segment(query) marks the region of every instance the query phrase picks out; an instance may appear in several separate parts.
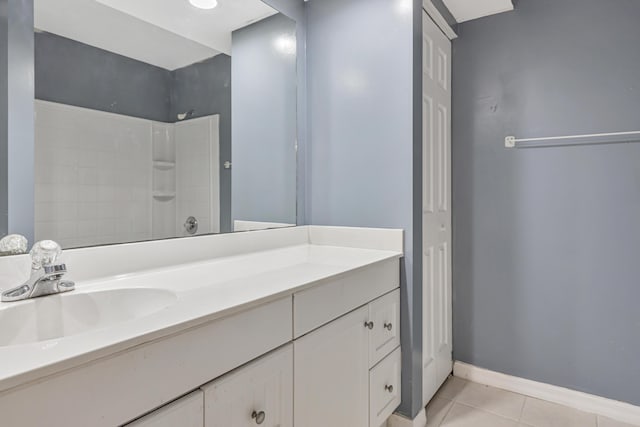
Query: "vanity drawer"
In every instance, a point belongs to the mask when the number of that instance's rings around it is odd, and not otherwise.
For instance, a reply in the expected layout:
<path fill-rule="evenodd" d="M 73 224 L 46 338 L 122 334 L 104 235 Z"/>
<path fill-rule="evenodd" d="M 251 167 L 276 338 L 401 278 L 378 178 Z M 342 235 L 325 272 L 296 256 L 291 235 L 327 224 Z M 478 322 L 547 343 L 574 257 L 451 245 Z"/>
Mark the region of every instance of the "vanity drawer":
<path fill-rule="evenodd" d="M 370 427 L 380 427 L 391 415 L 400 404 L 401 400 L 401 392 L 400 388 L 401 378 L 401 349 L 397 348 L 370 371 L 370 418 L 369 416 Z"/>
<path fill-rule="evenodd" d="M 370 313 L 369 317 L 373 324 L 370 337 L 370 366 L 374 366 L 392 351 L 400 345 L 400 290 L 398 289 L 372 302 L 369 306 Z"/>
<path fill-rule="evenodd" d="M 205 397 L 204 423 L 205 427 L 246 427 L 258 424 L 264 427 L 293 427 L 293 347 L 290 343 L 282 349 L 276 351 L 232 372 L 213 382 L 202 387 Z"/>
<path fill-rule="evenodd" d="M 387 293 L 399 287 L 399 259 L 391 259 L 366 267 L 354 272 L 318 285 L 310 289 L 294 294 L 294 338 L 297 338 L 357 308 L 362 306 Z"/>
<path fill-rule="evenodd" d="M 173 427 L 177 426 L 184 427 L 203 427 L 204 395 L 202 391 L 198 390 L 143 417 L 131 423 L 126 425 L 126 427 Z"/>

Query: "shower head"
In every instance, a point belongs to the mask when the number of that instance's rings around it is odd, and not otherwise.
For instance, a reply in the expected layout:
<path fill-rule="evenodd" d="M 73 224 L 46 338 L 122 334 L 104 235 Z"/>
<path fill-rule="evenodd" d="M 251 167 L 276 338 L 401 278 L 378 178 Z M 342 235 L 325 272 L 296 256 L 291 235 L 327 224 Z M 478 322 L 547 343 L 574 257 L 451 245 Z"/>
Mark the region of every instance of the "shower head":
<path fill-rule="evenodd" d="M 193 109 L 191 109 L 186 112 L 177 114 L 177 118 L 179 122 L 180 121 L 187 119 L 190 119 L 193 115 L 195 110 Z"/>

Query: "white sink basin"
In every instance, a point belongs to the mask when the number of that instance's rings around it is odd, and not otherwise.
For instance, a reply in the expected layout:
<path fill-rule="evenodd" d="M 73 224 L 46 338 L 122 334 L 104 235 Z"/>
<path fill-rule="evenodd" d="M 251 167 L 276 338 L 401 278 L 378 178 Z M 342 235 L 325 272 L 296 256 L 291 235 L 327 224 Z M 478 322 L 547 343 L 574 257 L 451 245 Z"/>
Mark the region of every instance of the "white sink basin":
<path fill-rule="evenodd" d="M 174 304 L 178 297 L 172 292 L 167 290 L 143 288 L 132 288 L 130 289 L 117 289 L 84 293 L 75 292 L 49 296 L 18 302 L 0 304 L 0 347 L 38 342 L 66 337 L 101 328 L 107 327 L 118 323 L 152 314 Z"/>

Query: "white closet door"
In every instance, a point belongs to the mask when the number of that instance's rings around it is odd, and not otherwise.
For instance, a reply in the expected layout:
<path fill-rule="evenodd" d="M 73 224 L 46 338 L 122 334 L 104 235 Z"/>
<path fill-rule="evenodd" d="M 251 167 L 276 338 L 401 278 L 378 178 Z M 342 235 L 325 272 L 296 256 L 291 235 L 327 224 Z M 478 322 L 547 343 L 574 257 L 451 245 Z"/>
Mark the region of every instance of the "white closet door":
<path fill-rule="evenodd" d="M 450 204 L 451 140 L 450 136 L 451 122 L 451 42 L 424 11 L 423 13 L 423 335 L 423 399 L 425 404 L 430 400 L 452 370 L 451 259 L 451 213 Z"/>

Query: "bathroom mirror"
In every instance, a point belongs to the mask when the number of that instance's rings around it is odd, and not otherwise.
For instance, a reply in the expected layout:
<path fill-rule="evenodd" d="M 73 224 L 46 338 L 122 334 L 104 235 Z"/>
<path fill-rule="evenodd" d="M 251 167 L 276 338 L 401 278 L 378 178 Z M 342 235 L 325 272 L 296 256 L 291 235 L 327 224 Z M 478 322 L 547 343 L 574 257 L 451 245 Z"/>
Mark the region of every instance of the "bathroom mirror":
<path fill-rule="evenodd" d="M 296 224 L 296 22 L 259 0 L 34 0 L 35 70 L 34 240 L 51 239 L 68 248 L 287 226 Z"/>

